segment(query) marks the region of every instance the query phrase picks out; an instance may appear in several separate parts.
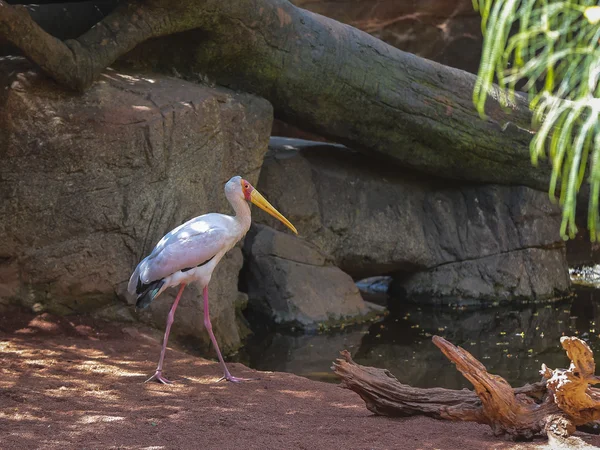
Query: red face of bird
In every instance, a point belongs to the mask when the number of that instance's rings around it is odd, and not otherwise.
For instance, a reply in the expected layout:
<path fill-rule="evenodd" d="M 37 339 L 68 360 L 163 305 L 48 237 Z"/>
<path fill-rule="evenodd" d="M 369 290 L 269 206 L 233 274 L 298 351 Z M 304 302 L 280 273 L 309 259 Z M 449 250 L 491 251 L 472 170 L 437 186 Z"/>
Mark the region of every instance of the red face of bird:
<path fill-rule="evenodd" d="M 241 178 L 242 191 L 246 200 L 251 202 L 272 216 L 276 218 L 284 224 L 289 228 L 296 234 L 298 233 L 295 227 L 280 213 L 246 180 Z"/>

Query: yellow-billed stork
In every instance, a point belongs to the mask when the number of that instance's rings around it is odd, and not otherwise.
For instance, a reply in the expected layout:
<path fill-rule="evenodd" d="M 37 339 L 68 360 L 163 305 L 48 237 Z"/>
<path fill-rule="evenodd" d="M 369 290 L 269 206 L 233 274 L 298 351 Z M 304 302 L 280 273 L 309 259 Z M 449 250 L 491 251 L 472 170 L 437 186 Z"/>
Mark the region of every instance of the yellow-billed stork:
<path fill-rule="evenodd" d="M 211 213 L 194 218 L 172 230 L 161 239 L 151 253 L 138 264 L 129 281 L 128 292 L 137 295 L 136 307 L 144 309 L 168 287 L 181 286 L 169 313 L 160 356 L 156 372 L 147 381 L 153 380 L 165 384 L 172 383 L 162 375 L 164 358 L 169 334 L 176 309 L 186 284 L 195 283 L 203 291 L 204 309 L 204 323 L 215 349 L 224 374 L 221 379 L 236 382 L 245 380 L 231 375 L 225 363 L 213 332 L 209 314 L 208 287 L 214 269 L 226 252 L 245 236 L 251 225 L 251 213 L 248 200 L 282 222 L 297 234 L 295 227 L 281 214 L 247 181 L 239 176 L 234 176 L 225 185 L 225 195 L 235 211 L 235 216 Z"/>

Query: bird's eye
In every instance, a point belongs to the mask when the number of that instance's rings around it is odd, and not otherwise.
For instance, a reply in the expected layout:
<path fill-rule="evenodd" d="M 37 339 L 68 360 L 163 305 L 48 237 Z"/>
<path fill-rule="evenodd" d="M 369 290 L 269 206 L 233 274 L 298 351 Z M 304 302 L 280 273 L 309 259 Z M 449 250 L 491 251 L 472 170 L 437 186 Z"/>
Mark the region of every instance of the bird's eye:
<path fill-rule="evenodd" d="M 249 187 L 248 183 L 247 185 L 246 183 L 245 188 L 248 189 Z"/>

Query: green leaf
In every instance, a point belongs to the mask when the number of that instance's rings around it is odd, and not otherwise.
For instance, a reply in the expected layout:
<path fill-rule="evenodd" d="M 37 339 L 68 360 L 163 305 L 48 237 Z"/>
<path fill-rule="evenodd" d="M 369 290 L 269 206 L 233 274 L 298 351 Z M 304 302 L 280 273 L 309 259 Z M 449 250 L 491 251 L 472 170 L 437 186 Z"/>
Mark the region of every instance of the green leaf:
<path fill-rule="evenodd" d="M 573 238 L 577 232 L 575 217 L 577 198 L 581 186 L 586 180 L 590 185 L 590 198 L 588 206 L 588 227 L 592 241 L 600 237 L 599 214 L 598 209 L 600 190 L 600 32 L 600 7 L 595 0 L 552 1 L 548 0 L 473 0 L 473 7 L 481 13 L 484 41 L 481 62 L 473 94 L 473 101 L 480 116 L 485 118 L 485 105 L 488 96 L 499 92 L 507 95 L 498 100 L 514 98 L 517 86 L 527 92 L 533 114 L 531 130 L 537 130 L 531 142 L 530 148 L 532 165 L 537 166 L 540 159 L 548 157 L 552 166 L 549 194 L 552 200 L 559 190 L 563 216 L 560 230 L 564 238 Z"/>

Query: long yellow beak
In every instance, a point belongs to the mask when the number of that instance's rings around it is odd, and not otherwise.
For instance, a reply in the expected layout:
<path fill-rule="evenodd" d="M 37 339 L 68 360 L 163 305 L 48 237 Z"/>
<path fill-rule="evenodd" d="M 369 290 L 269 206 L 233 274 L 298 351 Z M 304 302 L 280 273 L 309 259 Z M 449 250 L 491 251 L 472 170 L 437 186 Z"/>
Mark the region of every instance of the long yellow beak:
<path fill-rule="evenodd" d="M 253 189 L 250 195 L 250 199 L 252 203 L 280 221 L 293 231 L 296 235 L 298 233 L 295 227 L 280 213 L 276 209 L 255 189 Z"/>

